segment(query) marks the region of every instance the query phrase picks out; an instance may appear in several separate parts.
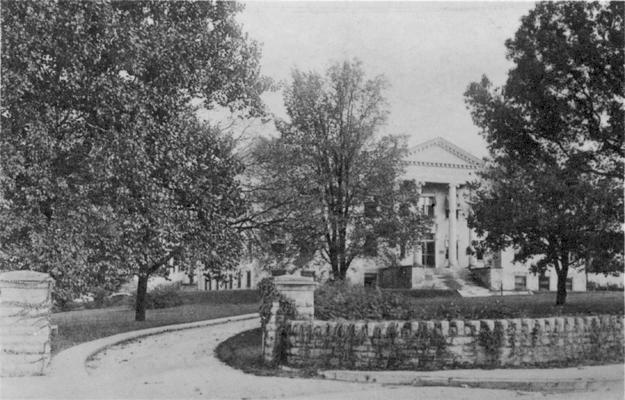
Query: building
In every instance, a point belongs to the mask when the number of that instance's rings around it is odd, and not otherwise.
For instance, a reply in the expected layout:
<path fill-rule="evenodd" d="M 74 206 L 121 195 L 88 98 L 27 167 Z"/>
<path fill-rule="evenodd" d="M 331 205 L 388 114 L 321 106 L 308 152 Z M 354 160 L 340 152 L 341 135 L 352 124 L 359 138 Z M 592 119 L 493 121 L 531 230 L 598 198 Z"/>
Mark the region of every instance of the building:
<path fill-rule="evenodd" d="M 432 230 L 424 239 L 400 264 L 400 270 L 395 274 L 401 278 L 390 279 L 393 285 L 408 288 L 427 286 L 426 280 L 433 274 L 450 275 L 467 280 L 471 275 L 492 291 L 520 291 L 557 290 L 557 275 L 551 271 L 539 276 L 530 272 L 529 265 L 513 264 L 514 249 L 488 254 L 479 249 L 479 239 L 473 230 L 468 227 L 467 220 L 469 213 L 469 182 L 478 178 L 476 174 L 483 166 L 483 161 L 448 141 L 439 137 L 416 146 L 409 153 L 404 180 L 414 180 L 420 189 L 422 210 L 434 219 Z M 354 266 L 347 276 L 352 283 L 365 285 L 383 284 L 383 275 L 393 271 L 386 270 L 373 260 L 360 259 L 354 262 Z M 569 291 L 586 291 L 586 276 L 584 272 L 571 270 L 569 274 Z"/>

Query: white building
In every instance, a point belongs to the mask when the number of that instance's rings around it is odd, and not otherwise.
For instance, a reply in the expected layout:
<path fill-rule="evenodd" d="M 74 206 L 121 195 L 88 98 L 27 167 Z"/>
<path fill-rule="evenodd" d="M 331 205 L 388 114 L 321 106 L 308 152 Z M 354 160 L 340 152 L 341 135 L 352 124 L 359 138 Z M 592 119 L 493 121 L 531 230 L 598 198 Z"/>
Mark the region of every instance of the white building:
<path fill-rule="evenodd" d="M 484 165 L 483 161 L 448 141 L 442 138 L 435 138 L 412 148 L 409 154 L 404 180 L 414 180 L 421 189 L 421 203 L 424 212 L 433 217 L 434 221 L 431 232 L 412 252 L 409 256 L 400 262 L 403 279 L 408 280 L 403 287 L 424 287 L 425 279 L 433 274 L 455 275 L 465 279 L 471 273 L 482 281 L 490 290 L 498 291 L 557 290 L 557 277 L 554 271 L 547 271 L 542 277 L 531 273 L 528 265 L 513 264 L 514 248 L 492 254 L 483 254 L 472 246 L 480 239 L 467 225 L 469 190 L 467 183 L 476 179 L 476 173 Z M 382 271 L 375 260 L 355 260 L 347 278 L 354 284 L 380 284 Z M 569 290 L 578 291 L 586 291 L 586 276 L 584 272 L 572 270 L 569 273 Z"/>

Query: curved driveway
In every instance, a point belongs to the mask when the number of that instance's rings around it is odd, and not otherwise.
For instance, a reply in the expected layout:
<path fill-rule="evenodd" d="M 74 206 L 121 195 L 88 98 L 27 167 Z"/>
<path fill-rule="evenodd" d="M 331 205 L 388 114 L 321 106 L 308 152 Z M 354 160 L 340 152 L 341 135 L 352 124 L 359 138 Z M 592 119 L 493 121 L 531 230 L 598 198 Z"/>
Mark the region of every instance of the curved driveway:
<path fill-rule="evenodd" d="M 606 388 L 600 392 L 555 394 L 546 396 L 540 393 L 524 393 L 512 391 L 454 388 L 397 386 L 343 382 L 317 379 L 262 377 L 247 374 L 229 367 L 214 357 L 214 349 L 218 343 L 239 332 L 257 327 L 259 323 L 257 319 L 253 319 L 159 334 L 115 345 L 99 353 L 87 363 L 87 373 L 67 371 L 57 377 L 3 378 L 1 382 L 0 395 L 1 399 L 18 398 L 69 398 L 90 399 L 95 398 L 118 399 L 130 398 L 207 399 L 267 399 L 282 398 L 321 399 L 457 399 L 560 399 L 565 400 L 594 398 L 609 399 L 622 399 L 622 394 Z M 84 368 L 77 364 L 74 368 Z"/>

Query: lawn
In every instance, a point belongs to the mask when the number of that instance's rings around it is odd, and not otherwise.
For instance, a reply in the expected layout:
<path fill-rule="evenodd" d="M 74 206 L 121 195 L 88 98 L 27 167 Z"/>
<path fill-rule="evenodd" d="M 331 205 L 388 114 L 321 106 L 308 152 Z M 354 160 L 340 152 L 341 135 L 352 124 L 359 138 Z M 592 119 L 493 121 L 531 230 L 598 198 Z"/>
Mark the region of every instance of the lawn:
<path fill-rule="evenodd" d="M 196 292 L 181 292 L 184 304 L 180 306 L 161 309 L 147 310 L 146 321 L 140 322 L 134 321 L 134 310 L 128 306 L 54 313 L 50 321 L 58 326 L 58 334 L 52 337 L 51 349 L 53 355 L 62 350 L 77 344 L 124 332 L 155 327 L 251 313 L 258 312 L 258 291 L 244 291 Z"/>

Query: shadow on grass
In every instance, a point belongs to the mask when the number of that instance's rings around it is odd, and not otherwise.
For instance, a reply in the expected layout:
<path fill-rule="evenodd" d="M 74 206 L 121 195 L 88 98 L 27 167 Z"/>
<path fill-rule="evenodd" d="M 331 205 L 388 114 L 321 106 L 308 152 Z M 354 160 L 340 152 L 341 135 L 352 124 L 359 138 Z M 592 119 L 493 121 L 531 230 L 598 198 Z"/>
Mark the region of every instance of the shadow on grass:
<path fill-rule="evenodd" d="M 252 330 L 245 331 L 234 336 L 219 344 L 215 350 L 216 357 L 231 367 L 242 371 L 248 373 L 260 376 L 270 376 L 300 378 L 307 378 L 318 377 L 315 369 L 287 369 L 279 367 L 266 365 L 263 361 L 262 354 L 262 332 L 260 327 Z"/>

